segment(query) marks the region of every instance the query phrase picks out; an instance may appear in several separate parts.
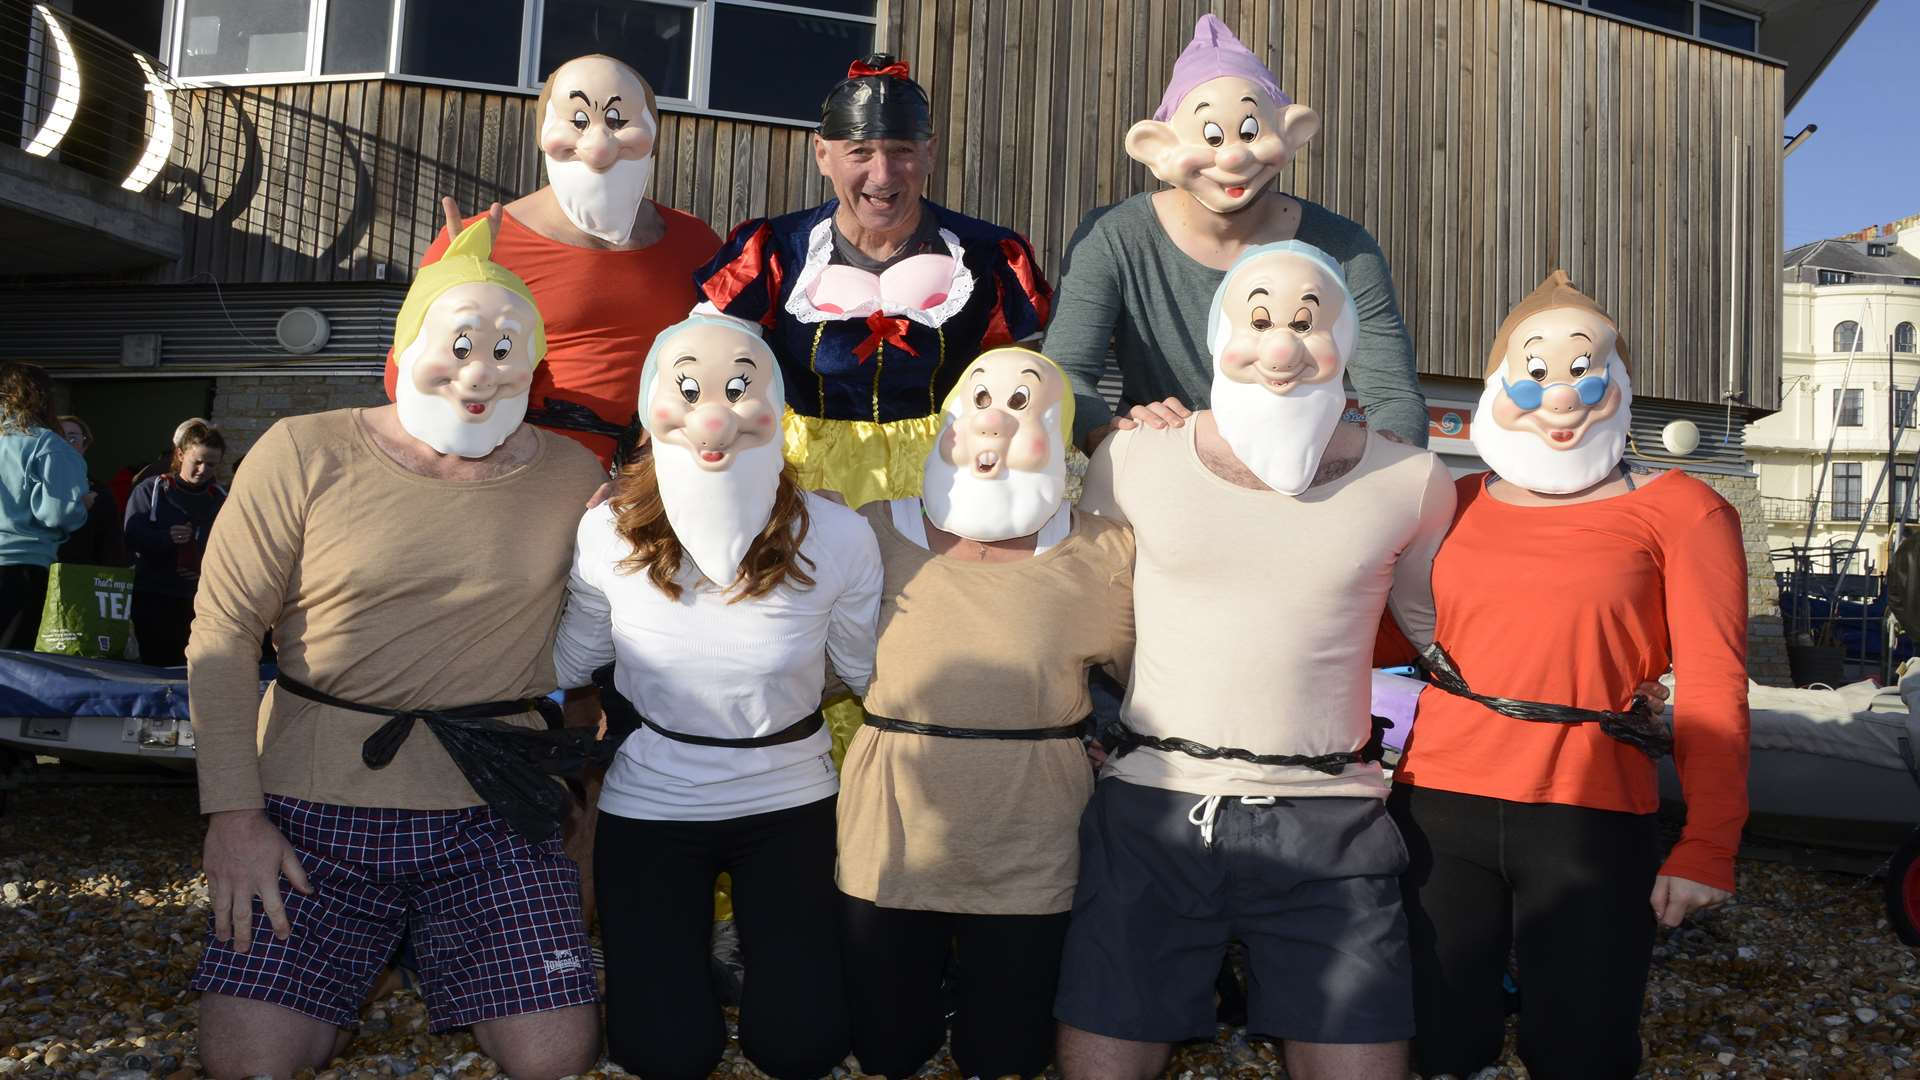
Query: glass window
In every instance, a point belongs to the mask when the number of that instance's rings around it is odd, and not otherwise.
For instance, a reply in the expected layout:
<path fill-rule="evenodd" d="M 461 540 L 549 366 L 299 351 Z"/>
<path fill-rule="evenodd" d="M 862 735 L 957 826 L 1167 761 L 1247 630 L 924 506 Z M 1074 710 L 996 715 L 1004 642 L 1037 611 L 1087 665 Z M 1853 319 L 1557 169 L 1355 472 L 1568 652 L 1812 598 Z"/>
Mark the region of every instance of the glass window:
<path fill-rule="evenodd" d="M 1860 349 L 1862 338 L 1861 328 L 1857 322 L 1846 320 L 1835 325 L 1833 340 L 1833 351 L 1838 352 L 1852 352 Z"/>
<path fill-rule="evenodd" d="M 1914 324 L 1910 322 L 1901 322 L 1896 328 L 1894 337 L 1895 351 L 1900 352 L 1911 353 L 1916 351 L 1916 329 Z"/>
<path fill-rule="evenodd" d="M 524 10 L 523 0 L 407 0 L 404 7 L 400 72 L 421 76 L 514 86 L 521 85 L 520 62 L 520 31 Z"/>
<path fill-rule="evenodd" d="M 1890 495 L 1892 509 L 1901 520 L 1912 520 L 1912 496 L 1914 488 L 1915 468 L 1911 463 L 1895 463 Z"/>
<path fill-rule="evenodd" d="M 1834 416 L 1836 425 L 1843 427 L 1863 427 L 1863 408 L 1864 390 L 1855 388 L 1834 391 Z"/>
<path fill-rule="evenodd" d="M 187 0 L 181 27 L 182 40 L 178 70 L 182 76 L 214 76 L 305 71 L 309 36 L 310 0 Z"/>
<path fill-rule="evenodd" d="M 1689 0 L 1588 0 L 1588 6 L 1594 10 L 1684 34 L 1693 34 L 1693 3 Z"/>
<path fill-rule="evenodd" d="M 1834 472 L 1831 503 L 1832 517 L 1837 520 L 1856 520 L 1861 516 L 1862 464 L 1856 463 L 1836 463 L 1833 467 Z"/>
<path fill-rule="evenodd" d="M 845 77 L 849 63 L 873 50 L 875 24 L 824 16 L 714 2 L 714 26 L 708 103 L 712 109 L 812 122 L 818 121 L 820 104 L 833 85 Z"/>
<path fill-rule="evenodd" d="M 1758 21 L 1748 16 L 1703 4 L 1699 8 L 1699 36 L 1705 40 L 1730 47 L 1751 52 L 1757 51 L 1757 37 Z"/>
<path fill-rule="evenodd" d="M 1871 257 L 1885 257 L 1889 254 L 1887 245 L 1881 244 L 1868 244 L 1868 255 Z"/>
<path fill-rule="evenodd" d="M 1851 280 L 1851 273 L 1823 269 L 1818 271 L 1818 284 L 1825 285 L 1845 284 Z"/>
<path fill-rule="evenodd" d="M 631 0 L 546 0 L 541 21 L 540 52 L 535 78 L 542 80 L 566 60 L 594 52 L 617 57 L 641 72 L 658 96 L 689 99 L 693 97 L 690 81 L 694 43 L 694 12 L 693 8 Z"/>
<path fill-rule="evenodd" d="M 322 74 L 384 72 L 387 68 L 392 15 L 392 0 L 328 0 L 323 51 Z"/>
<path fill-rule="evenodd" d="M 1894 407 L 1895 423 L 1898 428 L 1909 429 L 1913 427 L 1913 414 L 1916 392 L 1912 390 L 1896 390 L 1894 392 Z"/>

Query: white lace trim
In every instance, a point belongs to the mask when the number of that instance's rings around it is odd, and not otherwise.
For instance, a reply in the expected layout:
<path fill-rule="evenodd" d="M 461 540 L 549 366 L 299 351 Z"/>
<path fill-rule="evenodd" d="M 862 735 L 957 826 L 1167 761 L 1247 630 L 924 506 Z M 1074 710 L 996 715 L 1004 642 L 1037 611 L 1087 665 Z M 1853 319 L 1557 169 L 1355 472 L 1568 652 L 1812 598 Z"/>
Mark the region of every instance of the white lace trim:
<path fill-rule="evenodd" d="M 833 253 L 832 220 L 830 216 L 814 226 L 809 235 L 807 256 L 785 306 L 787 312 L 803 324 L 862 319 L 880 305 L 865 306 L 853 312 L 831 313 L 816 308 L 808 295 L 811 286 L 829 264 Z M 938 328 L 963 309 L 970 299 L 975 282 L 964 262 L 965 250 L 956 235 L 948 229 L 940 228 L 939 233 L 954 264 L 954 275 L 949 285 L 947 299 L 930 310 L 908 306 L 897 309 L 885 309 L 887 314 L 901 316 L 928 328 Z"/>

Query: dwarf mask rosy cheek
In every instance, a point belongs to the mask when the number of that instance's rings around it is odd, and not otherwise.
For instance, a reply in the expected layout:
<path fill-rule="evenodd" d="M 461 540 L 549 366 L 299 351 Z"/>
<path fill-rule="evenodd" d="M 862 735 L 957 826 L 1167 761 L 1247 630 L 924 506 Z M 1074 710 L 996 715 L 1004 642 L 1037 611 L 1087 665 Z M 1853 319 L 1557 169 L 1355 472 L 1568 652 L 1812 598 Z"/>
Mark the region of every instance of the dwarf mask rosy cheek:
<path fill-rule="evenodd" d="M 764 344 L 744 333 L 718 326 L 700 325 L 686 328 L 661 345 L 647 409 L 647 428 L 655 439 L 687 449 L 704 468 L 714 471 L 727 469 L 740 452 L 772 443 L 779 435 L 783 405 L 775 391 L 774 359 Z"/>
<path fill-rule="evenodd" d="M 1245 78 L 1226 76 L 1205 82 L 1185 96 L 1167 120 L 1147 119 L 1132 125 L 1125 138 L 1125 151 L 1162 181 L 1186 191 L 1209 209 L 1224 213 L 1239 210 L 1257 198 L 1319 130 L 1319 114 L 1305 105 L 1276 102 L 1266 89 Z"/>
<path fill-rule="evenodd" d="M 622 65 L 600 57 L 582 57 L 562 65 L 548 78 L 551 88 L 538 139 L 541 151 L 555 161 L 579 161 L 597 172 L 603 172 L 616 160 L 640 161 L 652 157 L 658 128 L 650 105 L 651 93 L 645 83 Z"/>
<path fill-rule="evenodd" d="M 539 317 L 525 298 L 508 289 L 488 283 L 471 283 L 447 289 L 427 310 L 415 346 L 405 350 L 412 356 L 408 378 L 417 392 L 446 399 L 469 421 L 477 422 L 492 412 L 493 403 L 527 395 L 536 365 L 533 331 Z"/>
<path fill-rule="evenodd" d="M 1572 450 L 1581 444 L 1588 430 L 1618 414 L 1625 396 L 1624 366 L 1617 353 L 1617 331 L 1603 317 L 1581 307 L 1544 309 L 1521 322 L 1513 330 L 1504 362 L 1489 381 L 1500 389 L 1490 395 L 1489 412 L 1493 422 L 1510 431 L 1528 433 L 1555 450 Z"/>
<path fill-rule="evenodd" d="M 950 464 L 979 479 L 994 479 L 1009 470 L 1031 473 L 1045 472 L 1064 449 L 1060 428 L 1060 407 L 1065 394 L 1064 379 L 1050 361 L 1024 350 L 1008 349 L 984 353 L 962 378 L 955 391 L 957 408 L 942 436 L 939 452 Z"/>

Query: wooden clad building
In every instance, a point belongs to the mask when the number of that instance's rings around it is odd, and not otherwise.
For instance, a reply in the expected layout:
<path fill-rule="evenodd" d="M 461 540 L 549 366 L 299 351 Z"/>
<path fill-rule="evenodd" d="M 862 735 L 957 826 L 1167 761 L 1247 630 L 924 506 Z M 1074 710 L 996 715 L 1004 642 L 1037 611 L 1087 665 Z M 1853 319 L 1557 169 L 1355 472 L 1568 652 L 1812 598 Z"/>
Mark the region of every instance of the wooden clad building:
<path fill-rule="evenodd" d="M 1637 392 L 1647 397 L 1766 410 L 1778 405 L 1782 64 L 1545 0 L 1173 0 L 879 0 L 875 30 L 881 45 L 906 57 L 933 97 L 942 143 L 931 198 L 1026 232 L 1052 273 L 1085 212 L 1157 184 L 1121 147 L 1126 127 L 1151 113 L 1198 14 L 1215 9 L 1274 69 L 1284 87 L 1324 116 L 1322 131 L 1280 183 L 1368 226 L 1388 253 L 1423 373 L 1477 379 L 1493 332 L 1509 305 L 1559 266 L 1618 316 L 1634 355 Z M 466 208 L 515 197 L 540 184 L 533 96 L 386 78 L 190 88 L 175 95 L 184 130 L 175 155 L 180 206 L 188 215 L 184 257 L 150 280 L 264 283 L 403 282 L 440 225 L 439 196 L 452 193 Z M 725 230 L 741 219 L 811 206 L 831 194 L 813 167 L 808 127 L 673 111 L 664 113 L 654 195 Z"/>

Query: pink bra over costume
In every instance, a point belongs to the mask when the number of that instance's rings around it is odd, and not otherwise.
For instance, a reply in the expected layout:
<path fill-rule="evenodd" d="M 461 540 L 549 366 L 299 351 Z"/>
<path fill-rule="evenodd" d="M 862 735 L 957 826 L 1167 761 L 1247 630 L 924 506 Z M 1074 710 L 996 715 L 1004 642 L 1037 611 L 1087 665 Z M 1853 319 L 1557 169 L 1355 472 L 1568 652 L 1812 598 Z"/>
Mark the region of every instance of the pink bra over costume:
<path fill-rule="evenodd" d="M 949 255 L 928 253 L 910 257 L 876 274 L 850 265 L 830 265 L 824 268 L 807 290 L 808 301 L 821 312 L 846 317 L 858 317 L 877 311 L 930 310 L 945 301 L 954 276 L 955 260 Z"/>

